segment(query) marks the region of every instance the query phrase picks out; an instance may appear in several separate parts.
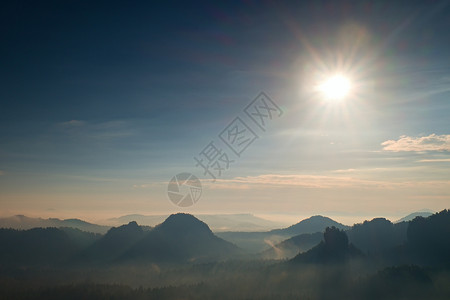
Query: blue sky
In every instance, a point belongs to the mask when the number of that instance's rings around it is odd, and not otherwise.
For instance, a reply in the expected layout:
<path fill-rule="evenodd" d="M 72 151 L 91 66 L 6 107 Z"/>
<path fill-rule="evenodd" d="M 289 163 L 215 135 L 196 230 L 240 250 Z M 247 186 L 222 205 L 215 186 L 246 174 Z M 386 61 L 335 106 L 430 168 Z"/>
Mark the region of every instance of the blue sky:
<path fill-rule="evenodd" d="M 448 37 L 450 7 L 448 1 L 365 2 L 269 1 L 203 2 L 187 3 L 175 1 L 157 5 L 145 2 L 99 1 L 34 2 L 21 1 L 2 5 L 0 119 L 0 209 L 2 216 L 20 213 L 39 216 L 81 217 L 93 220 L 130 213 L 169 213 L 181 211 L 196 213 L 246 213 L 303 216 L 321 214 L 352 218 L 381 215 L 396 216 L 425 208 L 433 210 L 447 209 L 450 202 L 450 117 L 450 43 Z M 219 134 L 262 90 L 283 109 L 283 116 L 272 121 L 265 132 L 255 129 L 259 137 L 215 183 L 209 182 L 192 159 L 212 140 L 217 140 Z M 181 209 L 166 199 L 167 181 L 179 172 L 192 172 L 203 180 L 203 197 L 193 206 Z M 352 92 L 340 103 L 329 103 L 312 88 L 324 77 L 337 72 L 346 75 L 352 80 Z"/>

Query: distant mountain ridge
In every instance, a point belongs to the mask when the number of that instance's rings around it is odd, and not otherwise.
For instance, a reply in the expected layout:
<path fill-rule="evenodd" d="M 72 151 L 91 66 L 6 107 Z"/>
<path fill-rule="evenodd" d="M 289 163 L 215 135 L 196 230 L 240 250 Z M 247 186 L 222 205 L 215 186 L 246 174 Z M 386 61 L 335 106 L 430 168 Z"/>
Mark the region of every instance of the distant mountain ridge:
<path fill-rule="evenodd" d="M 213 232 L 226 231 L 265 231 L 282 226 L 284 225 L 282 223 L 271 221 L 250 214 L 246 214 L 195 214 L 196 218 L 208 224 L 208 225 Z M 107 223 L 116 226 L 126 224 L 132 221 L 135 221 L 141 225 L 155 226 L 163 222 L 169 215 L 153 215 L 131 214 L 106 220 Z"/>
<path fill-rule="evenodd" d="M 47 219 L 39 218 L 33 218 L 22 215 L 18 215 L 10 217 L 0 218 L 0 228 L 26 229 L 54 227 L 69 227 L 78 229 L 89 232 L 105 234 L 111 227 L 115 227 L 127 224 L 133 221 L 137 222 L 141 226 L 154 226 L 163 222 L 169 215 L 150 215 L 133 214 L 109 219 L 101 223 L 109 225 L 100 225 L 91 223 L 78 219 L 65 219 L 51 218 Z M 250 214 L 200 214 L 195 217 L 208 224 L 213 232 L 228 231 L 236 230 L 243 231 L 265 231 L 282 226 L 282 223 L 270 221 Z"/>
<path fill-rule="evenodd" d="M 200 220 L 208 224 L 213 232 L 261 232 L 265 233 L 270 231 L 272 235 L 292 236 L 304 233 L 319 232 L 324 230 L 323 225 L 334 226 L 341 229 L 346 229 L 345 225 L 339 223 L 327 217 L 321 216 L 313 216 L 298 223 L 285 228 L 277 229 L 270 229 L 280 227 L 281 223 L 271 221 L 249 214 L 200 214 L 195 216 Z M 141 225 L 154 226 L 163 222 L 169 215 L 150 215 L 132 214 L 106 220 L 107 225 L 100 225 L 87 222 L 79 219 L 37 218 L 28 217 L 23 215 L 17 215 L 9 217 L 0 218 L 0 228 L 24 229 L 54 227 L 69 227 L 78 229 L 89 232 L 105 234 L 112 226 L 117 227 L 135 221 Z M 433 214 L 429 211 L 419 211 L 408 215 L 394 222 L 398 223 L 411 220 L 418 216 L 427 217 Z"/>
<path fill-rule="evenodd" d="M 394 223 L 407 222 L 412 220 L 417 217 L 428 217 L 434 214 L 430 211 L 419 211 L 410 214 L 394 222 Z"/>
<path fill-rule="evenodd" d="M 33 218 L 27 217 L 23 215 L 18 215 L 10 217 L 4 218 L 0 218 L 0 228 L 24 229 L 23 230 L 35 228 L 60 227 L 69 227 L 78 229 L 84 231 L 104 234 L 112 227 L 108 226 L 104 226 L 91 223 L 78 219 L 67 219 L 63 220 L 56 218 L 42 219 L 44 218 Z"/>
<path fill-rule="evenodd" d="M 300 234 L 307 233 L 323 232 L 326 227 L 331 227 L 333 226 L 339 229 L 347 229 L 351 227 L 342 224 L 335 221 L 330 218 L 319 215 L 316 215 L 303 220 L 297 223 L 286 228 L 280 229 L 271 230 L 270 233 L 274 234 L 287 235 L 296 235 Z"/>
<path fill-rule="evenodd" d="M 251 252 L 258 253 L 270 247 L 296 235 L 306 234 L 310 234 L 318 232 L 323 232 L 327 227 L 331 227 L 333 226 L 340 229 L 348 229 L 349 227 L 324 216 L 317 215 L 303 220 L 286 228 L 272 230 L 265 232 L 217 232 L 218 236 L 235 244 L 241 248 L 245 249 Z"/>
<path fill-rule="evenodd" d="M 179 213 L 170 216 L 158 226 L 149 229 L 134 222 L 112 228 L 104 235 L 96 234 L 66 227 L 37 228 L 26 230 L 0 229 L 0 266 L 18 266 L 23 267 L 41 265 L 72 265 L 99 263 L 192 263 L 216 261 L 232 258 L 262 258 L 258 253 L 253 256 L 245 253 L 235 245 L 219 237 L 211 231 L 207 224 L 188 214 Z M 427 218 L 417 217 L 409 222 L 393 223 L 385 218 L 378 218 L 355 225 L 348 230 L 327 226 L 322 240 L 320 232 L 312 233 L 305 233 L 288 238 L 281 235 L 276 236 L 285 240 L 280 243 L 272 243 L 272 251 L 285 251 L 288 255 L 268 258 L 290 258 L 297 250 L 299 262 L 316 263 L 341 262 L 349 258 L 360 258 L 362 254 L 367 258 L 391 264 L 412 264 L 436 266 L 449 265 L 448 258 L 450 251 L 450 211 L 444 210 Z M 269 232 L 242 233 L 261 242 L 269 244 L 268 239 L 275 237 Z M 311 219 L 330 221 L 325 218 L 312 217 Z M 308 224 L 308 219 L 299 223 Z"/>
<path fill-rule="evenodd" d="M 367 254 L 376 255 L 380 255 L 384 251 L 403 244 L 407 238 L 407 232 L 408 222 L 393 223 L 385 218 L 375 218 L 371 220 L 356 224 L 351 227 L 347 227 L 346 234 L 349 240 L 353 245 Z M 275 245 L 272 248 L 262 252 L 261 257 L 268 259 L 276 259 L 291 258 L 299 253 L 307 251 L 318 243 L 322 241 L 322 233 L 316 234 L 300 234 Z"/>

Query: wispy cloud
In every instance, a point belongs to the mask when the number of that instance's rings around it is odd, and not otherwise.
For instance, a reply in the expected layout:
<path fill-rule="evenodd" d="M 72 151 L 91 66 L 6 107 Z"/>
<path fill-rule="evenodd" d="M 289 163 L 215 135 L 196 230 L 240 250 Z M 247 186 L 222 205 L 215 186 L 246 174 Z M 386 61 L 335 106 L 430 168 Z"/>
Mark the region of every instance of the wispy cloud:
<path fill-rule="evenodd" d="M 427 96 L 431 96 L 437 94 L 441 94 L 446 93 L 450 91 L 450 84 L 449 86 L 450 81 L 450 77 L 449 75 L 445 75 L 438 80 L 437 80 L 435 84 L 431 85 L 429 89 L 428 90 Z"/>
<path fill-rule="evenodd" d="M 440 151 L 450 151 L 450 135 L 442 135 L 430 134 L 429 136 L 417 137 L 412 137 L 404 135 L 397 140 L 389 140 L 382 143 L 383 150 L 387 151 L 398 152 L 406 151 L 411 152 Z"/>
<path fill-rule="evenodd" d="M 4 171 L 0 170 L 0 176 L 4 175 L 5 174 Z"/>
<path fill-rule="evenodd" d="M 390 189 L 415 187 L 434 188 L 450 187 L 450 180 L 423 180 L 421 181 L 412 179 L 408 180 L 401 180 L 385 179 L 387 180 L 357 178 L 357 176 L 340 175 L 340 173 L 358 173 L 357 169 L 350 169 L 346 170 L 342 170 L 330 171 L 338 174 L 334 175 L 290 174 L 292 175 L 278 174 L 263 174 L 256 176 L 235 177 L 228 179 L 200 179 L 203 187 L 215 190 L 242 190 L 261 189 L 286 188 L 293 187 L 315 189 L 352 188 Z M 154 181 L 156 182 L 141 184 L 132 184 L 133 189 L 146 189 L 167 186 L 168 181 Z M 371 171 L 384 170 L 383 169 L 371 169 Z"/>
<path fill-rule="evenodd" d="M 336 173 L 352 173 L 358 170 L 354 169 L 337 169 L 339 170 L 334 170 L 331 172 Z"/>
<path fill-rule="evenodd" d="M 257 176 L 237 177 L 230 179 L 219 179 L 215 182 L 207 181 L 202 182 L 211 189 L 239 189 L 289 187 L 312 188 L 318 189 L 341 188 L 373 188 L 382 189 L 403 188 L 416 186 L 439 187 L 445 186 L 450 187 L 450 180 L 416 181 L 408 181 L 376 180 L 362 179 L 354 177 L 346 176 L 308 175 L 289 175 L 267 174 Z"/>
<path fill-rule="evenodd" d="M 144 189 L 158 187 L 158 188 L 162 186 L 166 186 L 170 183 L 168 182 L 152 182 L 154 183 L 138 184 L 134 184 L 131 186 L 135 189 Z"/>
<path fill-rule="evenodd" d="M 62 131 L 66 134 L 73 137 L 84 137 L 96 139 L 109 139 L 126 137 L 131 136 L 137 134 L 133 128 L 130 124 L 125 121 L 120 120 L 116 120 L 104 122 L 91 122 L 80 120 L 69 120 L 71 121 L 62 122 L 57 124 L 57 128 Z"/>
<path fill-rule="evenodd" d="M 450 162 L 450 158 L 446 158 L 448 159 L 424 159 L 417 161 L 420 162 L 432 162 L 430 163 L 437 162 Z"/>
<path fill-rule="evenodd" d="M 82 126 L 86 124 L 86 122 L 81 120 L 72 120 L 68 121 L 60 123 L 62 126 L 71 127 L 75 127 Z"/>

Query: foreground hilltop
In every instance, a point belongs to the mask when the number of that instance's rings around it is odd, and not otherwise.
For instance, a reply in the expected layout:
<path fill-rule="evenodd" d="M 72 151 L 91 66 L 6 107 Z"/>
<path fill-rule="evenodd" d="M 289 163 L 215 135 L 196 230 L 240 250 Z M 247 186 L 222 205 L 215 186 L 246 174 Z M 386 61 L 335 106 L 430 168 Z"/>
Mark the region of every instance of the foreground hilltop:
<path fill-rule="evenodd" d="M 68 228 L 37 228 L 29 230 L 0 229 L 0 239 L 3 247 L 0 247 L 0 261 L 9 265 L 28 263 L 33 265 L 42 263 L 49 264 L 72 264 L 97 264 L 127 262 L 159 262 L 174 263 L 197 262 L 226 259 L 241 253 L 240 249 L 231 243 L 216 236 L 205 223 L 191 215 L 179 213 L 170 216 L 162 223 L 154 228 L 142 227 L 135 222 L 112 228 L 103 236 Z"/>

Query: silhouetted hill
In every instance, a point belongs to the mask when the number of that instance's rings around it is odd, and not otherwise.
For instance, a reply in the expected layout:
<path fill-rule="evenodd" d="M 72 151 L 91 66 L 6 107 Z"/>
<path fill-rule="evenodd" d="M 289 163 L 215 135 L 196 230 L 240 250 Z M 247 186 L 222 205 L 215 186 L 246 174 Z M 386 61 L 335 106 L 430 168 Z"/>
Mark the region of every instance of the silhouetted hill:
<path fill-rule="evenodd" d="M 76 229 L 68 228 L 59 229 L 55 228 L 35 228 L 27 230 L 0 229 L 0 261 L 2 266 L 9 265 L 18 265 L 22 266 L 33 265 L 44 265 L 64 262 L 83 248 L 93 243 L 99 236 L 95 234 L 80 231 Z"/>
<path fill-rule="evenodd" d="M 77 261 L 97 262 L 98 263 L 111 261 L 116 259 L 129 249 L 136 243 L 144 237 L 144 230 L 134 221 L 126 225 L 111 228 L 104 236 L 88 248 L 81 252 L 77 257 Z"/>
<path fill-rule="evenodd" d="M 434 212 L 426 211 L 422 211 L 418 212 L 415 212 L 408 215 L 394 222 L 395 223 L 404 222 L 408 222 L 412 220 L 416 217 L 420 216 L 421 217 L 428 217 L 434 214 L 432 213 Z"/>
<path fill-rule="evenodd" d="M 128 214 L 130 215 L 119 216 L 121 217 L 110 218 L 106 220 L 107 223 L 112 225 L 115 226 L 120 226 L 124 224 L 128 224 L 130 222 L 134 221 L 141 225 L 154 226 L 159 224 L 163 222 L 169 216 L 167 215 L 152 215 L 132 214 Z"/>
<path fill-rule="evenodd" d="M 331 227 L 333 226 L 339 229 L 348 229 L 349 226 L 344 225 L 333 220 L 327 217 L 317 215 L 303 220 L 296 224 L 290 226 L 286 228 L 280 229 L 271 230 L 270 233 L 275 234 L 292 236 L 301 234 L 306 233 L 310 233 L 323 232 L 327 227 Z"/>
<path fill-rule="evenodd" d="M 137 260 L 152 261 L 175 262 L 182 262 L 205 261 L 213 259 L 218 259 L 230 257 L 239 254 L 240 250 L 234 245 L 215 236 L 206 224 L 191 215 L 179 213 L 170 216 L 161 224 L 157 226 L 146 234 L 144 238 L 138 242 L 121 256 L 121 260 Z"/>
<path fill-rule="evenodd" d="M 73 262 L 104 263 L 119 261 L 178 262 L 199 262 L 222 259 L 242 254 L 241 250 L 233 244 L 216 236 L 205 223 L 188 214 L 176 214 L 170 216 L 161 224 L 153 228 L 144 228 L 135 222 L 111 229 L 103 236 L 68 227 L 24 230 L 0 229 L 0 263 L 13 265 L 54 264 L 72 260 Z M 362 249 L 371 258 L 377 255 L 377 261 L 385 265 L 411 264 L 439 266 L 450 265 L 448 257 L 450 250 L 450 214 L 448 209 L 426 218 L 417 217 L 410 222 L 393 223 L 383 218 L 378 218 L 355 225 L 340 240 L 347 239 L 348 246 L 344 252 L 351 256 L 357 252 L 354 248 Z M 300 234 L 293 237 L 272 234 L 274 232 L 291 234 L 294 230 L 306 230 L 308 222 L 312 219 L 335 222 L 325 217 L 313 217 L 299 225 L 276 231 L 231 234 L 241 234 L 240 239 L 250 238 L 249 243 L 261 243 L 267 246 L 266 251 L 254 257 L 277 258 L 289 258 L 300 252 L 311 250 L 300 255 L 304 261 L 322 261 L 323 256 L 330 256 L 336 248 L 323 241 L 319 233 Z M 336 236 L 341 232 L 338 228 L 332 227 Z M 267 250 L 269 243 L 273 246 Z M 79 223 L 78 219 L 72 222 Z M 313 222 L 317 227 L 317 222 Z"/>
<path fill-rule="evenodd" d="M 304 252 L 309 250 L 322 241 L 323 234 L 319 232 L 311 234 L 301 234 L 285 240 L 262 252 L 260 256 L 265 259 L 289 259 L 294 257 L 300 252 Z"/>
<path fill-rule="evenodd" d="M 384 251 L 402 245 L 406 240 L 406 234 L 408 223 L 404 222 L 393 224 L 389 220 L 382 218 L 375 218 L 375 219 L 358 224 L 353 225 L 350 229 L 346 231 L 349 240 L 353 245 L 367 254 L 380 254 Z M 321 241 L 323 235 L 307 235 L 303 234 L 295 236 L 276 245 L 273 248 L 263 252 L 263 257 L 270 258 L 287 258 L 292 257 L 298 253 L 308 250 Z"/>
<path fill-rule="evenodd" d="M 376 218 L 370 221 L 365 221 L 360 224 L 356 224 L 346 232 L 351 243 L 366 253 L 374 254 L 378 254 L 386 250 L 403 244 L 406 240 L 406 233 L 408 225 L 407 221 L 395 224 L 384 218 Z"/>
<path fill-rule="evenodd" d="M 215 236 L 205 223 L 188 214 L 177 214 L 170 216 L 161 224 L 150 230 L 145 230 L 135 222 L 115 228 L 111 228 L 103 237 L 96 234 L 83 232 L 73 228 L 36 228 L 28 230 L 0 229 L 0 261 L 4 264 L 18 264 L 22 265 L 66 263 L 70 261 L 75 264 L 84 263 L 109 263 L 117 261 L 127 261 L 131 260 L 138 261 L 178 262 L 199 261 L 228 258 L 241 252 L 236 246 Z"/>
<path fill-rule="evenodd" d="M 69 227 L 78 229 L 84 231 L 104 234 L 109 230 L 110 226 L 103 226 L 86 222 L 78 219 L 67 219 L 63 220 L 55 218 L 44 219 L 40 218 L 33 218 L 27 217 L 23 215 L 17 215 L 10 217 L 4 218 L 0 218 L 0 228 L 24 229 L 23 230 L 35 228 L 60 227 Z"/>
<path fill-rule="evenodd" d="M 220 237 L 237 245 L 241 248 L 250 252 L 259 253 L 266 250 L 288 238 L 302 234 L 322 232 L 328 227 L 335 226 L 336 228 L 345 229 L 350 228 L 327 217 L 319 216 L 313 216 L 303 220 L 298 223 L 286 228 L 272 230 L 267 232 L 217 232 L 216 234 Z"/>
<path fill-rule="evenodd" d="M 207 224 L 213 232 L 226 231 L 266 231 L 274 228 L 278 228 L 282 224 L 257 217 L 251 214 L 200 214 L 194 216 Z M 154 226 L 163 222 L 168 216 L 166 215 L 152 215 L 130 214 L 132 215 L 127 215 L 116 218 L 111 218 L 106 220 L 115 226 L 125 224 L 131 221 L 137 221 L 141 226 L 144 225 Z"/>
<path fill-rule="evenodd" d="M 407 231 L 407 238 L 406 251 L 413 263 L 431 265 L 441 265 L 450 266 L 450 261 L 449 257 L 450 249 L 450 210 L 444 210 L 426 218 L 421 217 L 417 217 L 409 223 Z"/>
<path fill-rule="evenodd" d="M 327 227 L 323 235 L 324 240 L 314 247 L 305 253 L 301 253 L 294 257 L 290 262 L 297 263 L 316 263 L 323 264 L 344 262 L 350 259 L 359 258 L 363 257 L 362 252 L 351 244 L 349 244 L 348 237 L 344 231 L 334 227 Z"/>
<path fill-rule="evenodd" d="M 75 228 L 67 227 L 60 227 L 58 229 L 66 233 L 70 240 L 74 242 L 80 249 L 84 249 L 92 244 L 103 236 L 102 234 L 83 231 L 79 229 Z"/>
<path fill-rule="evenodd" d="M 354 299 L 448 299 L 448 290 L 445 292 L 437 286 L 434 286 L 432 278 L 425 269 L 423 269 L 417 266 L 410 266 L 401 266 L 389 267 L 379 271 L 375 274 L 371 276 L 359 281 L 357 286 L 351 292 L 352 295 L 359 295 Z"/>

